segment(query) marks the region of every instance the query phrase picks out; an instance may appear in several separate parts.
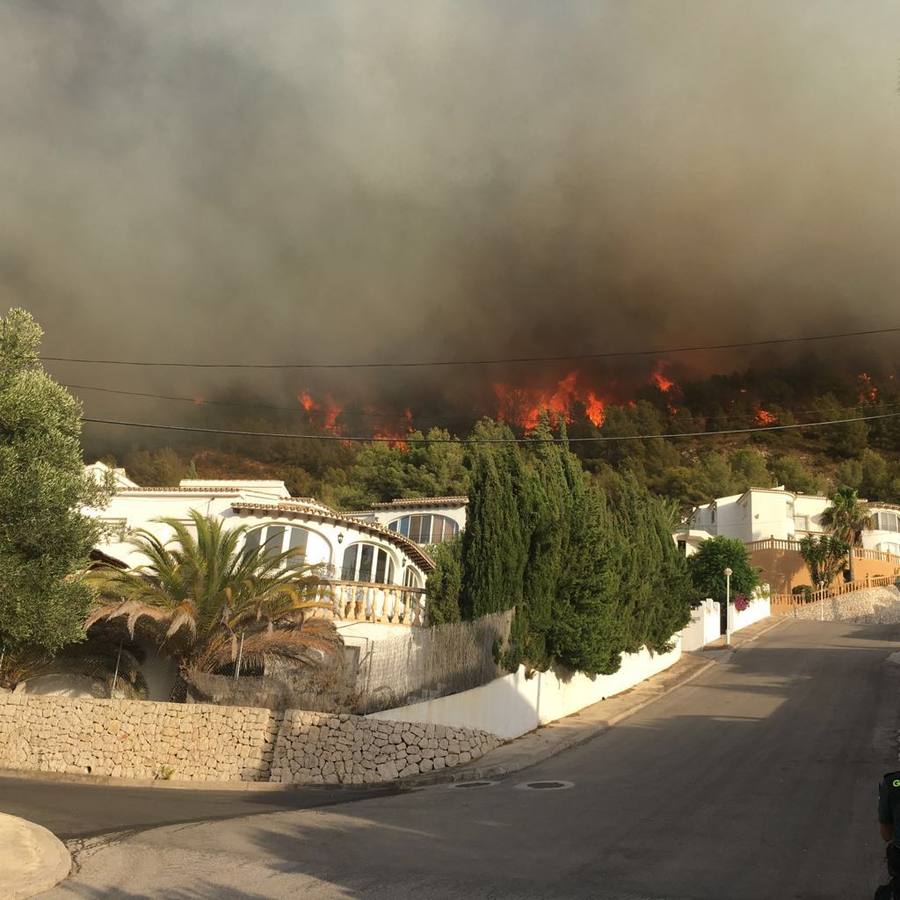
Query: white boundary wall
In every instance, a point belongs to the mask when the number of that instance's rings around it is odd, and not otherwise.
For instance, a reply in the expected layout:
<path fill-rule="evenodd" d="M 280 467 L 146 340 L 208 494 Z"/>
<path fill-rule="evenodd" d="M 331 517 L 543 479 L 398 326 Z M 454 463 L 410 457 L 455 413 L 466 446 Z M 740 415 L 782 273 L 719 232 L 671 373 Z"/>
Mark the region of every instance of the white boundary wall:
<path fill-rule="evenodd" d="M 623 654 L 621 668 L 612 675 L 590 677 L 576 672 L 568 681 L 561 681 L 553 672 L 537 673 L 528 679 L 522 666 L 516 672 L 474 689 L 445 697 L 371 714 L 368 718 L 435 724 L 484 730 L 506 739 L 512 739 L 609 697 L 624 691 L 668 668 L 681 658 L 681 635 L 675 635 L 673 651 L 663 654 L 654 654 L 644 648 L 633 654 Z"/>
<path fill-rule="evenodd" d="M 692 610 L 690 624 L 681 632 L 682 638 L 682 651 L 687 652 L 698 650 L 719 638 L 721 633 L 720 604 L 707 597 L 701 605 Z"/>
<path fill-rule="evenodd" d="M 770 616 L 771 612 L 770 597 L 764 596 L 759 598 L 751 600 L 749 605 L 745 610 L 739 611 L 731 603 L 728 609 L 729 631 L 733 633 Z"/>

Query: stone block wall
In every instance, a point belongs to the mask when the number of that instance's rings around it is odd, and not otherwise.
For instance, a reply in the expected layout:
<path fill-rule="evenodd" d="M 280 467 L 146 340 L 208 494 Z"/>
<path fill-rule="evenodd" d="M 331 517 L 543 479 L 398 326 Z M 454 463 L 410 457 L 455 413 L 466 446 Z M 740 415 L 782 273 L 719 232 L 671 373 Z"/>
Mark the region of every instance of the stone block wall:
<path fill-rule="evenodd" d="M 278 713 L 262 708 L 163 703 L 149 701 L 74 699 L 0 692 L 0 768 L 134 778 L 209 781 L 274 781 L 286 783 L 375 783 L 467 763 L 500 744 L 494 735 L 467 729 L 378 721 L 352 715 L 332 715 L 294 710 Z"/>
<path fill-rule="evenodd" d="M 179 780 L 267 780 L 279 724 L 268 709 L 116 700 L 72 699 L 0 693 L 0 764 L 3 768 L 100 775 L 129 778 L 171 778 Z"/>
<path fill-rule="evenodd" d="M 900 623 L 900 589 L 895 586 L 865 588 L 839 596 L 825 599 L 824 602 L 814 601 L 808 604 L 794 606 L 785 614 L 798 619 L 834 621 L 855 623 L 890 624 Z"/>
<path fill-rule="evenodd" d="M 499 745 L 499 738 L 487 732 L 429 724 L 384 721 L 343 714 L 333 715 L 288 710 L 275 747 L 270 780 L 276 782 L 369 784 L 387 781 L 456 766 L 475 760 Z"/>

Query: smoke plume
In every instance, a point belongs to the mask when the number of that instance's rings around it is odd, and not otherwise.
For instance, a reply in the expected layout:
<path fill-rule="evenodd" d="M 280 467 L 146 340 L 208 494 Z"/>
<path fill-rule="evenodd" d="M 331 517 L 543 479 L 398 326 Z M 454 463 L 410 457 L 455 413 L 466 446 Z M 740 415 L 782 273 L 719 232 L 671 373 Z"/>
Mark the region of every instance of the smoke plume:
<path fill-rule="evenodd" d="M 319 4 L 233 0 L 6 0 L 0 7 L 0 309 L 23 304 L 44 324 L 47 354 L 115 358 L 251 362 L 325 362 L 543 355 L 731 341 L 896 325 L 900 219 L 900 101 L 896 89 L 900 7 L 894 0 L 833 0 L 787 5 L 779 0 L 692 0 L 684 3 L 557 0 L 348 0 Z M 64 382 L 181 394 L 233 390 L 285 403 L 303 390 L 386 406 L 458 410 L 491 395 L 491 380 L 550 387 L 568 372 L 567 365 L 473 370 L 228 373 L 184 370 L 126 370 L 56 363 L 50 370 Z M 183 408 L 84 392 L 88 413 L 162 421 L 189 421 Z M 679 357 L 675 369 L 726 372 L 771 359 L 771 351 Z M 598 388 L 650 372 L 654 359 L 592 366 Z M 896 354 L 896 338 L 853 344 L 854 355 Z"/>

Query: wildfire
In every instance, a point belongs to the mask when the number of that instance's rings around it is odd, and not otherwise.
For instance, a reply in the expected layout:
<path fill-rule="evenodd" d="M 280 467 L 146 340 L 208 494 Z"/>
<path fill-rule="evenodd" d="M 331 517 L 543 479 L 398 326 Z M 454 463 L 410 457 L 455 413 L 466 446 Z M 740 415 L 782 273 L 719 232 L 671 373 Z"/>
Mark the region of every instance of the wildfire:
<path fill-rule="evenodd" d="M 763 426 L 767 426 L 775 424 L 777 421 L 777 416 L 774 414 L 760 407 L 757 411 L 755 417 L 756 424 Z"/>
<path fill-rule="evenodd" d="M 587 418 L 596 426 L 602 425 L 605 415 L 605 401 L 592 390 L 581 388 L 578 384 L 579 372 L 571 372 L 557 383 L 554 389 L 513 387 L 500 383 L 493 384 L 493 389 L 498 402 L 497 417 L 500 421 L 508 421 L 520 426 L 527 431 L 533 430 L 538 424 L 542 412 L 548 412 L 552 420 L 559 422 L 569 422 L 573 420 L 572 405 L 580 402 L 584 407 Z"/>
<path fill-rule="evenodd" d="M 859 389 L 859 403 L 875 403 L 878 397 L 878 388 L 875 386 L 871 377 L 868 373 L 862 372 L 857 376 L 857 380 Z"/>
<path fill-rule="evenodd" d="M 660 391 L 664 393 L 669 393 L 676 385 L 675 381 L 663 374 L 667 365 L 664 361 L 659 361 L 650 376 L 651 380 Z"/>
<path fill-rule="evenodd" d="M 592 391 L 589 391 L 585 402 L 585 409 L 587 417 L 597 428 L 601 427 L 605 419 L 605 402 Z"/>
<path fill-rule="evenodd" d="M 331 396 L 326 394 L 321 402 L 316 401 L 309 392 L 305 391 L 298 394 L 298 401 L 307 414 L 310 424 L 316 425 L 333 434 L 343 434 L 343 428 L 336 422 L 343 408 L 335 402 Z"/>
<path fill-rule="evenodd" d="M 388 446 L 405 451 L 409 451 L 409 445 L 405 437 L 414 430 L 412 412 L 408 407 L 404 412 L 403 417 L 405 425 L 405 432 L 399 429 L 393 429 L 381 427 L 375 429 L 372 437 L 388 441 Z"/>

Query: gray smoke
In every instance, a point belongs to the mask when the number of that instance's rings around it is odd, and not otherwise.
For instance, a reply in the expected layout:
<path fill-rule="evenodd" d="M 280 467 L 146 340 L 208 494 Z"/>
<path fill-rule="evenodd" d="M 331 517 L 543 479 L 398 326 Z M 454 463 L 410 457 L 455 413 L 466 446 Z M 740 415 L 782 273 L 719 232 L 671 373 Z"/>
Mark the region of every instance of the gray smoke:
<path fill-rule="evenodd" d="M 0 308 L 24 304 L 45 324 L 47 353 L 94 357 L 309 362 L 543 354 L 746 339 L 894 325 L 900 264 L 900 101 L 896 89 L 900 7 L 895 0 L 819 0 L 814 4 L 786 4 L 779 0 L 690 0 L 686 2 L 538 0 L 337 0 L 333 3 L 227 0 L 5 0 L 0 7 Z M 536 384 L 565 374 L 565 364 L 545 373 L 517 366 L 502 372 L 242 374 L 239 386 L 277 402 L 305 387 L 351 399 L 379 398 L 398 407 L 465 404 L 493 377 Z M 200 394 L 233 386 L 232 376 L 185 371 L 117 370 L 59 364 L 51 370 L 65 382 Z M 89 412 L 184 421 L 184 410 L 83 394 Z M 726 371 L 748 365 L 748 354 L 715 354 L 681 361 L 682 367 Z M 596 378 L 621 379 L 632 365 L 603 366 Z M 880 340 L 871 352 L 895 351 L 898 343 Z"/>

